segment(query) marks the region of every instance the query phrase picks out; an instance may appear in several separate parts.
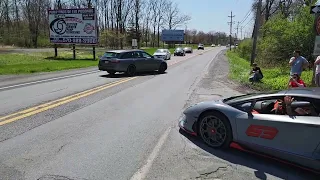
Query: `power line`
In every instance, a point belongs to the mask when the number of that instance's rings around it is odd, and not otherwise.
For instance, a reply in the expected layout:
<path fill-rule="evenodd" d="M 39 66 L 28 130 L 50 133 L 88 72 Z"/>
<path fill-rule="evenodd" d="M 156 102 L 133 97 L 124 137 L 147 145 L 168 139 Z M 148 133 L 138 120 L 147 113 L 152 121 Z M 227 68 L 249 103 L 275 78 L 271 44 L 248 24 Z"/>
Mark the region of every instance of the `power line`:
<path fill-rule="evenodd" d="M 239 23 L 239 20 L 236 28 L 237 33 L 236 34 L 236 38 L 238 41 L 238 33 L 240 21 Z"/>
<path fill-rule="evenodd" d="M 244 20 L 240 21 L 240 24 L 244 23 L 251 14 L 252 13 L 251 8 L 243 19 Z"/>
<path fill-rule="evenodd" d="M 243 27 L 245 27 L 251 22 L 254 20 L 254 16 L 251 20 L 246 23 Z"/>
<path fill-rule="evenodd" d="M 242 21 L 239 22 L 243 22 L 243 20 L 247 17 L 251 10 L 249 10 L 246 14 L 242 20 Z"/>

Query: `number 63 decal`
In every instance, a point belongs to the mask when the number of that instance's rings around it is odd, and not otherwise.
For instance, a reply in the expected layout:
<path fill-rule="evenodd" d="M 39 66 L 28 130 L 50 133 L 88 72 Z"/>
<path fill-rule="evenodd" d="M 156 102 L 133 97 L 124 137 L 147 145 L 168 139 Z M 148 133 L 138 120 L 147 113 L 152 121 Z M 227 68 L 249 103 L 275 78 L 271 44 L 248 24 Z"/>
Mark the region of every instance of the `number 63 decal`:
<path fill-rule="evenodd" d="M 258 137 L 260 138 L 272 140 L 277 135 L 278 131 L 275 127 L 271 127 L 259 125 L 251 125 L 247 128 L 246 133 L 246 135 L 249 136 L 254 137 Z"/>

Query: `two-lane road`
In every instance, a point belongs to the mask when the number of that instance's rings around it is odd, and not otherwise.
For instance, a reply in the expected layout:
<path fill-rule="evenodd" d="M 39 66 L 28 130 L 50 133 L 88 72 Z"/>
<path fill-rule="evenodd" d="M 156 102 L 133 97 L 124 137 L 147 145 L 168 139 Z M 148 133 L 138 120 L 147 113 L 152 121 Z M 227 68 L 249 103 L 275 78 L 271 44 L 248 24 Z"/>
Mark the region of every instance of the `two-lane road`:
<path fill-rule="evenodd" d="M 196 179 L 209 177 L 223 179 L 259 179 L 264 177 L 257 172 L 266 172 L 265 177 L 273 179 L 283 179 L 294 177 L 292 168 L 288 173 L 286 168 L 275 166 L 271 163 L 253 162 L 250 156 L 244 156 L 241 161 L 235 159 L 241 155 L 222 154 L 217 151 L 210 151 L 211 154 L 205 153 L 201 146 L 196 142 L 189 141 L 178 132 L 177 122 L 183 110 L 191 104 L 200 100 L 205 97 L 209 99 L 225 96 L 230 96 L 240 93 L 230 88 L 232 84 L 227 84 L 227 61 L 215 57 L 222 54 L 223 47 L 215 47 L 206 52 L 202 51 L 196 51 L 191 55 L 184 57 L 174 57 L 169 62 L 169 68 L 165 74 L 141 74 L 135 77 L 127 77 L 120 75 L 113 77 L 106 76 L 105 72 L 99 72 L 53 80 L 6 89 L 0 91 L 0 180 L 18 180 L 22 179 L 33 180 L 81 180 L 130 179 L 134 180 L 143 179 Z"/>
<path fill-rule="evenodd" d="M 139 167 L 143 164 L 146 157 L 153 148 L 162 133 L 175 124 L 195 82 L 207 65 L 222 48 L 214 48 L 207 52 L 197 51 L 185 57 L 174 57 L 168 62 L 169 66 L 166 74 L 143 74 L 134 78 L 130 78 L 119 75 L 114 78 L 109 77 L 101 72 L 20 87 L 0 91 L 1 106 L 0 111 L 0 163 L 0 172 L 2 176 L 11 179 L 36 179 L 45 175 L 60 175 L 92 179 L 125 179 L 131 177 Z"/>

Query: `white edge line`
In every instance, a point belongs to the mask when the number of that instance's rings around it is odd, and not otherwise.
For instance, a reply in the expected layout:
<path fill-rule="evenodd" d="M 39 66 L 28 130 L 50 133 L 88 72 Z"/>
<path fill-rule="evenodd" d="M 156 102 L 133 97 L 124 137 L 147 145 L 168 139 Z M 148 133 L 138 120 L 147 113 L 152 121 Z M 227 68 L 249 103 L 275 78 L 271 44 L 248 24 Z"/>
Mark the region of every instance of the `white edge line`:
<path fill-rule="evenodd" d="M 28 85 L 35 84 L 39 83 L 44 82 L 55 80 L 63 79 L 77 76 L 82 75 L 89 74 L 100 71 L 98 70 L 93 70 L 95 71 L 91 71 L 82 73 L 75 74 L 64 76 L 52 78 L 41 80 L 30 82 L 18 84 L 9 86 L 1 87 L 0 90 L 1 90 L 17 87 Z"/>
<path fill-rule="evenodd" d="M 131 180 L 141 180 L 145 178 L 149 171 L 155 159 L 159 153 L 169 134 L 171 130 L 171 127 L 169 127 L 163 134 L 160 138 L 158 142 L 149 156 L 145 164 L 139 169 L 138 170 L 130 179 Z"/>

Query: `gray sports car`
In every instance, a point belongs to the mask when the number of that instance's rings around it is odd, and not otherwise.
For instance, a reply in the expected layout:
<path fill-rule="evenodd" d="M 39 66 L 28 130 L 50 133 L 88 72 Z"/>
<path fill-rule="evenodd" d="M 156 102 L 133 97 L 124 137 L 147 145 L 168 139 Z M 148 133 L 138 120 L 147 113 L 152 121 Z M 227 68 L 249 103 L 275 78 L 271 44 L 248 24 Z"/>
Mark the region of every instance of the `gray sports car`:
<path fill-rule="evenodd" d="M 279 161 L 284 161 L 288 162 L 292 165 L 319 173 L 320 171 L 320 109 L 320 88 L 296 88 L 294 89 L 286 90 L 268 93 L 259 93 L 236 96 L 220 100 L 198 103 L 186 109 L 179 123 L 181 129 L 193 135 L 200 136 L 205 143 L 214 148 L 224 148 L 231 147 L 246 151 L 253 152 L 258 151 L 260 155 L 271 157 Z M 291 99 L 291 104 L 287 104 L 284 98 Z M 301 113 L 302 109 L 304 113 Z"/>
<path fill-rule="evenodd" d="M 117 72 L 126 72 L 129 76 L 133 76 L 137 73 L 135 72 L 153 71 L 157 70 L 160 73 L 164 73 L 167 69 L 167 63 L 163 59 L 157 58 L 154 57 L 142 50 L 111 50 L 113 51 L 108 51 L 101 57 L 100 58 L 98 66 L 99 70 L 103 71 L 107 71 L 110 74 L 114 74 Z"/>

